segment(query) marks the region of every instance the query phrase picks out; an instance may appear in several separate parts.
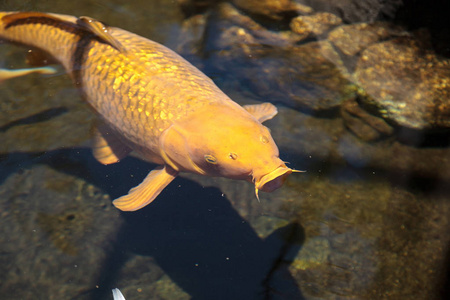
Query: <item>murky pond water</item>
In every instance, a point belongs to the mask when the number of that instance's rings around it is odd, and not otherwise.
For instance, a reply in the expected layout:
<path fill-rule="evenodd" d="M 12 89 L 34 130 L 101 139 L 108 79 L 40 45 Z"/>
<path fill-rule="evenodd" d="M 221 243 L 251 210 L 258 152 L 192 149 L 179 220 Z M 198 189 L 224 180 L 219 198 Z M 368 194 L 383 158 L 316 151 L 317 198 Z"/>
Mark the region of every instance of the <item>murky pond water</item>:
<path fill-rule="evenodd" d="M 95 18 L 165 44 L 185 57 L 209 76 L 234 100 L 241 104 L 269 101 L 278 106 L 278 115 L 266 124 L 280 149 L 280 157 L 293 168 L 307 171 L 290 175 L 282 188 L 272 193 L 261 193 L 258 202 L 252 185 L 243 182 L 184 174 L 171 183 L 153 203 L 136 212 L 121 213 L 110 202 L 141 182 L 154 166 L 133 155 L 116 164 L 103 166 L 94 159 L 90 150 L 91 128 L 96 118 L 62 69 L 52 75 L 33 75 L 1 82 L 0 91 L 0 299 L 112 299 L 111 288 L 119 287 L 127 299 L 444 299 L 448 294 L 450 263 L 450 133 L 450 60 L 433 49 L 441 49 L 427 29 L 407 30 L 399 25 L 383 21 L 364 22 L 356 12 L 339 17 L 322 2 L 316 7 L 309 7 L 311 1 L 226 1 L 210 6 L 208 1 L 98 1 L 85 0 L 72 2 L 50 1 L 0 1 L 0 11 L 46 11 Z M 0 67 L 12 69 L 26 66 L 26 48 L 4 43 L 0 45 Z"/>

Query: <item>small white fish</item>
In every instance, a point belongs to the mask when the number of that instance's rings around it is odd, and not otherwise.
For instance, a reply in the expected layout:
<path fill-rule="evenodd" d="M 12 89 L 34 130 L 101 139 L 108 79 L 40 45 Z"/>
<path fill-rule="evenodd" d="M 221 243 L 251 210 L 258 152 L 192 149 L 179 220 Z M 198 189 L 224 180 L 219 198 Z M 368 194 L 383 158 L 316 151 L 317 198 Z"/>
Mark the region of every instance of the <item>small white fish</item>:
<path fill-rule="evenodd" d="M 114 288 L 113 290 L 112 288 L 112 292 L 114 300 L 125 300 L 124 296 L 123 295 L 118 288 Z"/>

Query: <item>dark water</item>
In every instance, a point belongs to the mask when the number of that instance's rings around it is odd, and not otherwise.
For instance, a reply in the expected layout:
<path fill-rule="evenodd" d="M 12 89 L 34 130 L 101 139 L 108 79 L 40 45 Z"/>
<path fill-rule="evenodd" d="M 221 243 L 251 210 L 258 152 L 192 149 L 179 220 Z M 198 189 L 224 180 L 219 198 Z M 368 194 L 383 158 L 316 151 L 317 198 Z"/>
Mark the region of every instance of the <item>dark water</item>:
<path fill-rule="evenodd" d="M 165 44 L 182 54 L 205 72 L 233 99 L 241 104 L 270 101 L 278 105 L 279 115 L 266 123 L 280 149 L 280 157 L 293 167 L 308 172 L 291 175 L 282 188 L 271 194 L 262 193 L 260 202 L 254 197 L 254 188 L 247 183 L 185 174 L 173 181 L 152 204 L 137 212 L 121 213 L 110 202 L 138 184 L 154 166 L 132 156 L 110 166 L 99 165 L 89 150 L 90 128 L 95 116 L 81 100 L 67 75 L 61 70 L 54 76 L 33 75 L 1 83 L 0 91 L 0 299 L 112 299 L 111 289 L 118 286 L 128 300 L 152 299 L 445 299 L 449 280 L 450 153 L 445 111 L 449 63 L 444 57 L 433 62 L 437 67 L 434 85 L 440 85 L 430 98 L 441 100 L 444 113 L 432 130 L 426 127 L 432 122 L 418 113 L 423 108 L 416 102 L 395 103 L 389 96 L 380 100 L 376 95 L 393 90 L 400 99 L 415 87 L 414 72 L 408 73 L 399 61 L 390 79 L 379 84 L 362 62 L 339 61 L 319 39 L 291 37 L 286 21 L 270 20 L 257 14 L 237 15 L 224 6 L 215 9 L 188 5 L 182 11 L 176 1 L 117 1 L 40 1 L 1 1 L 0 10 L 31 10 L 90 16 Z M 0 66 L 8 68 L 25 67 L 25 51 L 21 47 L 0 44 Z M 404 57 L 408 57 L 413 43 L 395 41 Z M 404 37 L 405 33 L 390 26 L 389 34 Z M 387 110 L 374 112 L 380 101 Z M 386 56 L 377 63 L 397 59 Z M 426 96 L 426 87 L 415 88 Z M 377 100 L 363 98 L 365 92 Z M 359 78 L 349 76 L 355 70 Z M 424 62 L 422 72 L 429 72 Z"/>

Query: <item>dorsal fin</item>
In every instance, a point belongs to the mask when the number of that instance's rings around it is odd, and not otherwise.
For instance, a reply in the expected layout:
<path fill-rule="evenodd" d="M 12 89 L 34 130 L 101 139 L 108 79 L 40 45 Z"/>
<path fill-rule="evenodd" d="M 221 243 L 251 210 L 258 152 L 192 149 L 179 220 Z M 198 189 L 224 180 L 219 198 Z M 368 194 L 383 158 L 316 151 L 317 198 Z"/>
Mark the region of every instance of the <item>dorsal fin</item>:
<path fill-rule="evenodd" d="M 108 30 L 108 26 L 101 22 L 92 18 L 84 16 L 78 17 L 77 24 L 79 25 L 84 29 L 94 34 L 98 37 L 103 41 L 109 44 L 117 50 L 121 52 L 126 52 L 125 48 L 117 39 L 112 36 Z"/>

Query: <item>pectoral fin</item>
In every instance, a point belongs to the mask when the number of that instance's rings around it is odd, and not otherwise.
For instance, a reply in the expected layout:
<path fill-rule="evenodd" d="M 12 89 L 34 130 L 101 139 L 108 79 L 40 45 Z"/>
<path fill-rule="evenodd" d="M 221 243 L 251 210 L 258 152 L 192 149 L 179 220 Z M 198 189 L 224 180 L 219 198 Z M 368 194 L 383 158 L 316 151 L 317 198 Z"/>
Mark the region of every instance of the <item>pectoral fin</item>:
<path fill-rule="evenodd" d="M 57 72 L 58 71 L 54 68 L 50 67 L 41 67 L 37 68 L 29 68 L 12 70 L 6 69 L 0 69 L 0 82 L 10 79 L 23 76 L 34 73 L 47 74 L 53 74 Z"/>
<path fill-rule="evenodd" d="M 252 105 L 247 105 L 243 106 L 247 111 L 255 117 L 258 121 L 262 123 L 263 122 L 272 119 L 277 113 L 278 112 L 276 107 L 273 104 L 266 102 L 265 103 Z"/>
<path fill-rule="evenodd" d="M 105 124 L 99 124 L 94 130 L 93 154 L 96 159 L 101 163 L 106 165 L 116 163 L 122 159 L 133 150 L 123 144 L 112 130 Z"/>
<path fill-rule="evenodd" d="M 177 176 L 178 172 L 174 171 L 171 167 L 167 166 L 160 166 L 149 173 L 142 183 L 135 187 L 130 190 L 128 194 L 117 199 L 113 201 L 113 204 L 119 209 L 123 211 L 135 211 L 147 205 L 152 202 L 171 181 Z"/>
<path fill-rule="evenodd" d="M 79 25 L 84 29 L 89 31 L 99 37 L 103 41 L 111 45 L 117 50 L 121 52 L 125 52 L 125 48 L 117 39 L 112 36 L 108 30 L 108 26 L 99 21 L 89 17 L 83 16 L 78 18 L 77 23 Z"/>

